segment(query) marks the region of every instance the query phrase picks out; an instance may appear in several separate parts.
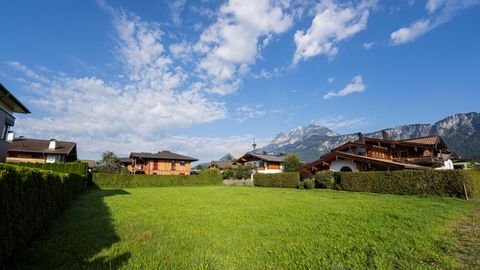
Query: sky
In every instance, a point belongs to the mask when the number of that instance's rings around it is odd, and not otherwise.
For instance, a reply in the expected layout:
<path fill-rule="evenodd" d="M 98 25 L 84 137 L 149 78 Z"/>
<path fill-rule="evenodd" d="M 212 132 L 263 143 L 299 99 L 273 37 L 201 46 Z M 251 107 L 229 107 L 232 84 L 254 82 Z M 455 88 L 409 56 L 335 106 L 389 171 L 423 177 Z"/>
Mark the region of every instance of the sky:
<path fill-rule="evenodd" d="M 202 163 L 217 159 L 227 153 L 239 156 L 250 149 L 254 137 L 259 147 L 269 143 L 278 133 L 313 123 L 319 123 L 339 133 L 369 132 L 404 124 L 433 123 L 455 113 L 480 111 L 480 0 L 443 0 L 375 1 L 301 0 L 157 1 L 96 0 L 58 1 L 29 1 L 19 0 L 2 2 L 0 21 L 0 81 L 32 111 L 29 115 L 16 114 L 15 136 L 77 142 L 79 159 L 99 159 L 105 150 L 113 151 L 119 156 L 127 156 L 131 152 L 153 152 L 167 150 L 199 158 Z"/>

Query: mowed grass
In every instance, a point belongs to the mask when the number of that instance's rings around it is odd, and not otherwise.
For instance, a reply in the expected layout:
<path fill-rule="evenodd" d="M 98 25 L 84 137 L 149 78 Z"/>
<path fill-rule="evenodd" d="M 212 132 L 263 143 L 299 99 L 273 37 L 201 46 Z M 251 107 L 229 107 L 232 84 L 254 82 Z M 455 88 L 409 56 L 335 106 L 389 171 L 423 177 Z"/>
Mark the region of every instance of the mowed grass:
<path fill-rule="evenodd" d="M 457 267 L 455 260 L 455 234 L 452 229 L 456 221 L 472 211 L 474 204 L 454 198 L 418 197 L 312 190 L 307 190 L 220 186 L 216 187 L 176 187 L 90 190 L 80 196 L 44 236 L 33 242 L 30 248 L 18 254 L 10 268 L 29 269 L 447 269 Z"/>

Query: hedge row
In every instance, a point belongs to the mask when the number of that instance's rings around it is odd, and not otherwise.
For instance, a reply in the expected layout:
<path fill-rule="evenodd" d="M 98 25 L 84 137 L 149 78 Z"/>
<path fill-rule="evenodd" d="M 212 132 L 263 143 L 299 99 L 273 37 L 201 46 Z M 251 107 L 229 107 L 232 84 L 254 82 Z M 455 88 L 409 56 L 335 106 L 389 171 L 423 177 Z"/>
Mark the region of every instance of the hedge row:
<path fill-rule="evenodd" d="M 59 163 L 28 163 L 24 162 L 16 163 L 11 163 L 9 164 L 16 165 L 26 167 L 36 168 L 40 169 L 49 170 L 62 173 L 73 173 L 81 175 L 87 175 L 88 171 L 88 164 L 83 162 L 79 162 Z"/>
<path fill-rule="evenodd" d="M 334 174 L 335 180 L 335 189 L 349 191 L 353 191 L 407 195 L 428 195 L 447 196 L 465 198 L 465 193 L 464 189 L 466 189 L 468 194 L 472 193 L 473 189 L 473 183 L 469 177 L 462 171 L 454 170 L 424 170 L 420 171 L 404 170 L 402 171 L 377 171 L 373 172 L 337 173 Z"/>
<path fill-rule="evenodd" d="M 268 174 L 264 174 L 258 173 L 254 175 L 254 186 L 269 187 L 293 188 L 299 187 L 300 177 L 299 172 L 283 172 L 285 173 Z"/>
<path fill-rule="evenodd" d="M 93 182 L 100 187 L 116 187 L 120 188 L 129 187 L 145 187 L 149 186 L 153 187 L 172 186 L 183 186 L 206 185 L 223 185 L 223 178 L 221 173 L 217 170 L 207 170 L 199 175 L 188 175 L 184 176 L 174 175 L 151 175 L 129 174 L 94 173 L 93 178 Z"/>
<path fill-rule="evenodd" d="M 463 171 L 467 176 L 472 184 L 472 195 L 475 197 L 480 197 L 480 171 L 476 170 L 466 170 L 464 171 Z"/>
<path fill-rule="evenodd" d="M 56 216 L 65 208 L 75 195 L 84 189 L 86 178 L 77 174 L 68 174 L 4 164 L 0 164 L 0 216 L 1 220 L 0 225 L 0 269 L 2 269 L 8 259 L 15 251 L 20 249 L 25 246 L 27 242 L 45 230 L 52 219 Z"/>

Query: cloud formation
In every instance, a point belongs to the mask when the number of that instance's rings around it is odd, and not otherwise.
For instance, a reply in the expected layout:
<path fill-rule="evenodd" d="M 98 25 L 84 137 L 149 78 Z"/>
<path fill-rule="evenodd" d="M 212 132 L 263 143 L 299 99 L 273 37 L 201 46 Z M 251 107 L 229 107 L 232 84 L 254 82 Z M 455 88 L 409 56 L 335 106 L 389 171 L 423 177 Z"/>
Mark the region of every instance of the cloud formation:
<path fill-rule="evenodd" d="M 323 99 L 329 99 L 333 97 L 337 97 L 344 96 L 354 93 L 358 92 L 362 92 L 366 89 L 366 85 L 363 82 L 362 76 L 358 75 L 352 79 L 351 83 L 350 83 L 342 89 L 338 91 L 331 91 L 324 95 Z"/>
<path fill-rule="evenodd" d="M 480 0 L 428 0 L 425 7 L 428 14 L 427 17 L 417 20 L 412 23 L 407 27 L 403 27 L 391 33 L 390 38 L 393 45 L 399 45 L 411 42 L 428 32 L 448 22 L 456 16 L 461 11 L 476 5 L 480 5 Z"/>
<path fill-rule="evenodd" d="M 322 0 L 316 7 L 316 14 L 310 26 L 307 30 L 297 30 L 294 37 L 296 48 L 292 61 L 294 65 L 303 60 L 307 60 L 318 55 L 324 55 L 331 58 L 337 54 L 339 49 L 338 44 L 342 41 L 353 36 L 366 28 L 367 22 L 370 12 L 376 5 L 376 1 L 369 1 L 365 0 L 359 2 L 355 5 L 351 3 L 340 4 L 331 0 Z"/>

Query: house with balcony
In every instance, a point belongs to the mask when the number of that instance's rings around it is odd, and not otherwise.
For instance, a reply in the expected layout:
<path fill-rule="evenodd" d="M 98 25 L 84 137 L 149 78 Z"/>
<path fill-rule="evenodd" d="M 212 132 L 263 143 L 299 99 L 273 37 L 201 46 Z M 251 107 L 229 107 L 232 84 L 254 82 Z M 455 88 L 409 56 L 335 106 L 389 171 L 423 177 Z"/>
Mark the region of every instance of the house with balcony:
<path fill-rule="evenodd" d="M 157 153 L 137 152 L 132 152 L 129 157 L 130 161 L 125 160 L 124 166 L 128 168 L 131 173 L 136 174 L 165 175 L 190 175 L 191 166 L 191 162 L 198 161 L 198 159 L 178 154 L 165 150 Z"/>
<path fill-rule="evenodd" d="M 416 170 L 439 169 L 453 169 L 453 162 L 460 159 L 453 151 L 449 150 L 447 146 L 440 136 L 432 136 L 402 140 L 393 140 L 389 139 L 387 134 L 383 131 L 383 138 L 368 138 L 359 133 L 358 140 L 346 143 L 331 150 L 328 154 L 324 155 L 317 160 L 300 168 L 300 172 L 305 175 L 313 175 L 317 172 L 322 171 L 340 171 L 345 172 L 368 171 L 401 170 L 406 169 Z"/>
<path fill-rule="evenodd" d="M 2 125 L 2 130 L 0 142 L 0 162 L 5 162 L 7 157 L 9 143 L 7 142 L 7 138 L 11 127 L 14 125 L 15 119 L 13 113 L 29 114 L 30 112 L 7 88 L 0 83 L 0 122 Z"/>
<path fill-rule="evenodd" d="M 283 164 L 285 156 L 283 155 L 270 155 L 266 153 L 262 152 L 262 154 L 257 153 L 253 151 L 252 152 L 248 152 L 238 159 L 234 164 L 240 165 L 244 165 L 248 164 L 253 165 L 256 169 L 258 173 L 262 173 L 266 174 L 271 173 L 279 173 L 283 172 L 284 168 Z"/>

